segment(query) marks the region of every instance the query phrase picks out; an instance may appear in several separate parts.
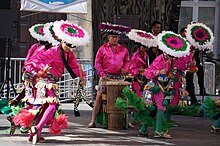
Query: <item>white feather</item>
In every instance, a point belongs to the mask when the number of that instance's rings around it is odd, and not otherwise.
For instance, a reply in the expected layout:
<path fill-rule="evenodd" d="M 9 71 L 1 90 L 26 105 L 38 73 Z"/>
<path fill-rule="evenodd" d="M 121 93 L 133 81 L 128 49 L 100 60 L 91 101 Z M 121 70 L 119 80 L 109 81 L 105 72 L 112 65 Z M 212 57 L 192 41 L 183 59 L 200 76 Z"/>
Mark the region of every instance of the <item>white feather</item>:
<path fill-rule="evenodd" d="M 47 41 L 47 38 L 43 35 L 41 35 L 35 32 L 34 29 L 39 26 L 43 25 L 45 24 L 37 24 L 33 25 L 33 26 L 29 28 L 29 31 L 31 36 L 39 41 Z"/>
<path fill-rule="evenodd" d="M 75 24 L 71 23 L 67 21 L 62 20 L 60 21 L 56 21 L 55 20 L 53 29 L 56 36 L 62 40 L 68 43 L 72 44 L 76 46 L 82 46 L 88 44 L 90 40 L 90 36 L 86 30 L 85 30 L 81 27 Z M 60 27 L 63 25 L 61 24 L 67 24 L 78 27 L 80 29 L 84 32 L 84 37 L 82 38 L 77 37 L 73 37 L 69 35 L 62 31 Z"/>
<path fill-rule="evenodd" d="M 214 38 L 212 30 L 204 24 L 200 23 L 194 23 L 192 24 L 188 24 L 187 28 L 186 29 L 186 36 L 187 40 L 191 43 L 190 44 L 197 48 L 201 50 L 206 49 L 214 50 L 213 49 Z M 195 40 L 192 36 L 191 34 L 192 28 L 195 26 L 200 26 L 207 30 L 210 34 L 211 37 L 209 42 L 208 40 L 204 43 L 206 44 L 201 45 L 197 42 Z"/>
<path fill-rule="evenodd" d="M 125 35 L 127 35 L 129 39 L 134 40 L 134 41 L 142 44 L 143 45 L 144 45 L 149 48 L 152 47 L 156 47 L 157 45 L 157 40 L 155 36 L 153 36 L 154 35 L 148 32 L 147 34 L 150 35 L 154 38 L 153 39 L 149 39 L 138 35 L 137 33 L 139 32 L 144 33 L 146 34 L 146 32 L 141 30 L 133 29 L 128 33 Z"/>
<path fill-rule="evenodd" d="M 188 42 L 182 37 L 180 35 L 170 31 L 163 31 L 163 32 L 158 34 L 157 42 L 158 44 L 159 49 L 168 54 L 175 57 L 182 57 L 188 55 L 189 55 L 190 51 L 190 46 Z M 181 37 L 183 41 L 185 41 L 186 45 L 187 43 L 186 50 L 184 51 L 175 51 L 170 48 L 166 46 L 162 40 L 162 37 L 166 34 L 168 34 L 166 33 L 173 34 L 180 37 L 180 39 Z"/>
<path fill-rule="evenodd" d="M 43 30 L 45 34 L 45 36 L 48 40 L 48 42 L 52 44 L 54 46 L 58 45 L 60 42 L 54 38 L 53 34 L 51 33 L 50 28 L 53 27 L 53 22 L 49 22 L 51 23 L 46 23 L 44 26 Z"/>

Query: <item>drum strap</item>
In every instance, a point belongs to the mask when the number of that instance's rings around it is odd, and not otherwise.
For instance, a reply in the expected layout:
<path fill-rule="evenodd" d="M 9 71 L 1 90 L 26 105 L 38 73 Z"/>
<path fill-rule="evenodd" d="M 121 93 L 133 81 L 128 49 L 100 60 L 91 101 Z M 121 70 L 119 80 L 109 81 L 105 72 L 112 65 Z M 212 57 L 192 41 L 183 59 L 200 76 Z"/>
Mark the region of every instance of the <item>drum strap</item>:
<path fill-rule="evenodd" d="M 73 79 L 78 77 L 76 75 L 72 70 L 71 68 L 68 64 L 69 54 L 68 52 L 67 61 L 64 54 L 64 51 L 61 45 L 60 47 L 60 51 L 61 57 L 63 61 L 65 67 L 70 74 Z"/>

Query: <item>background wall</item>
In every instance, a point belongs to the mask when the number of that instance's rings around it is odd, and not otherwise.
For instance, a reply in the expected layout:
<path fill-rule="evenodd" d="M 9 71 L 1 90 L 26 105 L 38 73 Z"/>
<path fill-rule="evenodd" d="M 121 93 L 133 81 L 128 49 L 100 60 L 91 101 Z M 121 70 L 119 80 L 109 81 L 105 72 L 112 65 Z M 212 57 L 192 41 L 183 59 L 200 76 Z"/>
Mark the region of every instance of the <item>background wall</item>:
<path fill-rule="evenodd" d="M 143 0 L 139 1 L 135 0 L 93 0 L 92 3 L 92 9 L 93 13 L 92 17 L 93 23 L 92 21 L 93 27 L 93 57 L 94 59 L 98 48 L 102 44 L 106 42 L 106 34 L 101 33 L 98 28 L 99 24 L 102 22 L 106 22 L 122 24 L 130 26 L 137 29 L 148 30 L 151 24 L 154 20 L 159 20 L 162 24 L 162 30 L 171 30 L 177 33 L 178 26 L 179 8 L 181 1 L 179 0 Z M 122 36 L 121 43 L 123 44 L 128 48 L 130 52 L 133 52 L 132 48 L 133 46 L 131 41 L 126 40 L 126 38 Z"/>

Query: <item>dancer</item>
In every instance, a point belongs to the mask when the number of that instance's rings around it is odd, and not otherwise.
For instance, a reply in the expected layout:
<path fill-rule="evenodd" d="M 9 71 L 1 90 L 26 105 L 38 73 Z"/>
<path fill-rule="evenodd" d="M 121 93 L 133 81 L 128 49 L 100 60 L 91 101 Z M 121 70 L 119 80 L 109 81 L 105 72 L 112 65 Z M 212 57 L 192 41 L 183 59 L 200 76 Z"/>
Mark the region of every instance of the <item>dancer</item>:
<path fill-rule="evenodd" d="M 142 77 L 144 71 L 147 67 L 147 57 L 146 50 L 147 50 L 146 46 L 142 45 L 139 42 L 138 46 L 137 51 L 132 55 L 131 62 L 129 69 L 131 71 L 129 71 L 134 77 L 134 79 L 132 83 L 132 87 L 135 92 L 136 93 L 138 97 L 140 97 L 142 96 L 143 86 L 141 85 L 145 84 L 140 82 L 144 82 L 143 78 Z"/>
<path fill-rule="evenodd" d="M 50 124 L 50 132 L 54 134 L 60 133 L 62 128 L 67 128 L 67 121 L 66 116 L 62 114 L 57 118 L 55 112 L 58 112 L 59 102 L 58 96 L 59 92 L 58 86 L 56 82 L 61 76 L 64 70 L 64 65 L 68 71 L 72 69 L 73 77 L 80 77 L 80 71 L 79 66 L 73 53 L 70 49 L 76 46 L 80 46 L 85 44 L 89 42 L 89 35 L 85 30 L 78 26 L 74 24 L 67 21 L 56 21 L 53 25 L 53 30 L 56 36 L 62 41 L 59 45 L 48 50 L 42 54 L 38 55 L 27 64 L 28 68 L 34 76 L 38 76 L 38 81 L 36 85 L 37 90 L 37 94 L 36 98 L 33 102 L 34 107 L 30 110 L 21 112 L 20 117 L 24 116 L 29 119 L 30 124 L 37 113 L 43 113 L 42 116 L 37 116 L 35 125 L 31 127 L 31 132 L 28 139 L 35 145 L 40 140 L 42 128 L 43 128 L 45 124 Z M 70 31 L 74 29 L 76 33 L 74 34 Z M 85 73 L 83 73 L 83 79 L 85 79 Z M 17 123 L 22 124 L 22 122 L 20 121 Z M 27 101 L 31 102 L 30 100 Z"/>
<path fill-rule="evenodd" d="M 22 77 L 23 83 L 24 84 L 19 94 L 13 99 L 9 101 L 9 105 L 12 106 L 17 106 L 21 100 L 22 99 L 25 101 L 28 98 L 36 98 L 36 88 L 34 87 L 36 83 L 36 78 L 34 78 L 31 74 L 31 73 L 26 70 L 26 65 L 31 59 L 40 54 L 44 52 L 51 47 L 51 45 L 48 41 L 47 37 L 45 37 L 44 29 L 45 24 L 36 24 L 29 28 L 30 35 L 34 38 L 37 39 L 38 42 L 32 45 L 27 54 L 26 58 L 24 62 L 23 73 Z M 12 134 L 15 132 L 15 126 L 12 120 L 13 118 L 14 117 L 10 117 L 6 118 L 11 122 L 11 130 L 10 130 Z M 25 127 L 21 126 L 20 131 L 23 133 L 27 133 L 29 127 Z M 30 103 L 27 103 L 26 107 L 24 107 L 28 109 L 33 107 L 32 106 Z M 22 98 L 24 98 L 25 96 L 25 99 Z"/>
<path fill-rule="evenodd" d="M 201 108 L 204 112 L 204 116 L 208 118 L 213 121 L 213 123 L 210 129 L 212 133 L 220 133 L 220 100 L 214 100 L 210 98 L 212 97 L 207 97 L 204 101 L 204 102 L 201 106 Z"/>
<path fill-rule="evenodd" d="M 148 56 L 146 52 L 150 47 L 157 47 L 156 39 L 155 39 L 154 35 L 148 32 L 142 31 L 143 30 L 132 29 L 127 35 L 129 39 L 130 39 L 135 41 L 137 45 L 137 51 L 132 55 L 131 62 L 129 70 L 129 72 L 132 76 L 132 90 L 136 93 L 138 98 L 141 98 L 144 86 L 146 83 L 146 77 L 143 75 L 144 71 L 148 66 Z M 133 116 L 134 122 L 133 120 L 132 124 L 136 124 L 138 120 L 138 117 L 137 112 L 133 112 Z"/>
<path fill-rule="evenodd" d="M 168 130 L 163 128 L 164 116 L 164 112 L 166 109 L 165 105 L 163 89 L 161 86 L 164 84 L 160 82 L 164 82 L 168 81 L 166 77 L 167 73 L 171 71 L 171 60 L 175 57 L 181 57 L 189 54 L 189 44 L 180 36 L 172 32 L 167 32 L 163 31 L 162 33 L 158 35 L 158 43 L 159 49 L 161 49 L 164 53 L 158 56 L 149 67 L 145 70 L 144 75 L 151 81 L 148 83 L 153 85 L 154 86 L 150 88 L 154 88 L 157 86 L 161 88 L 161 89 L 156 92 L 152 93 L 148 93 L 152 95 L 153 101 L 156 105 L 157 109 L 156 118 L 156 127 L 154 133 L 154 137 L 157 138 L 170 138 L 172 137 L 168 134 Z M 142 131 L 145 132 L 146 134 L 146 131 Z"/>
<path fill-rule="evenodd" d="M 36 83 L 36 79 L 33 79 L 33 78 L 30 73 L 30 72 L 27 71 L 26 66 L 31 59 L 47 50 L 51 47 L 51 45 L 48 41 L 48 37 L 45 36 L 45 34 L 44 30 L 45 24 L 36 24 L 29 28 L 30 35 L 38 41 L 38 42 L 32 45 L 29 50 L 27 54 L 26 58 L 24 62 L 23 73 L 22 77 L 24 84 L 25 89 L 21 90 L 21 93 L 9 102 L 11 106 L 12 105 L 17 105 L 20 101 L 22 99 L 26 96 L 27 98 L 30 97 L 36 97 L 35 92 L 36 94 L 36 88 L 34 87 Z"/>
<path fill-rule="evenodd" d="M 142 31 L 143 30 L 132 29 L 127 35 L 129 39 L 133 40 L 135 41 L 137 45 L 137 49 L 135 53 L 134 52 L 131 59 L 131 63 L 129 69 L 129 73 L 134 76 L 134 80 L 136 80 L 132 82 L 132 87 L 136 93 L 138 97 L 141 97 L 143 88 L 143 86 L 146 82 L 143 74 L 144 70 L 148 67 L 148 56 L 146 52 L 150 47 L 157 47 L 156 39 L 154 35 L 148 32 Z"/>
<path fill-rule="evenodd" d="M 185 75 L 185 71 L 187 71 L 191 67 L 195 65 L 195 60 L 193 60 L 193 49 L 191 46 L 190 53 L 190 54 L 186 56 L 177 58 L 176 59 L 173 65 L 173 69 L 175 73 L 176 79 L 178 81 L 174 82 L 174 87 L 175 93 L 173 98 L 169 104 L 169 106 L 174 106 L 178 105 L 180 98 L 180 90 L 179 90 L 182 86 L 182 84 L 186 85 Z M 186 32 L 185 29 L 186 29 L 185 27 L 181 29 L 180 34 L 183 38 L 184 38 Z"/>

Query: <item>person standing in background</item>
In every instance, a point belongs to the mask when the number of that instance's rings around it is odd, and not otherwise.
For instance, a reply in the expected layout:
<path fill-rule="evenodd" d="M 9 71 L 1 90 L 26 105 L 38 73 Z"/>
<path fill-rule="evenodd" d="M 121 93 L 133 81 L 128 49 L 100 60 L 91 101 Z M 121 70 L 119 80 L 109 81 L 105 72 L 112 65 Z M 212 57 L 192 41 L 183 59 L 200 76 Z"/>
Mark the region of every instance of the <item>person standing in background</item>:
<path fill-rule="evenodd" d="M 155 59 L 155 58 L 161 54 L 162 54 L 162 51 L 157 48 L 159 47 L 153 47 L 149 48 L 149 49 L 147 53 L 149 57 L 149 66 Z M 150 32 L 155 36 L 157 37 L 157 36 L 161 31 L 161 22 L 157 21 L 153 21 L 152 25 L 151 23 L 151 28 Z"/>
<path fill-rule="evenodd" d="M 200 51 L 198 50 L 195 51 L 193 46 L 191 46 L 191 52 L 193 57 L 191 58 L 193 58 L 191 64 L 191 66 L 196 66 L 198 69 L 197 74 L 196 72 L 198 79 L 198 83 L 200 88 L 200 92 L 201 94 L 199 95 L 202 95 L 203 91 L 205 91 L 204 84 L 204 76 L 203 67 L 201 63 L 200 65 Z M 185 77 L 186 79 L 186 89 L 189 94 L 191 102 L 191 105 L 201 105 L 198 102 L 198 101 L 195 95 L 195 88 L 193 80 L 194 76 L 194 74 L 195 73 L 187 71 L 189 72 L 187 72 Z M 180 31 L 180 35 L 185 38 L 186 38 L 186 28 L 188 27 L 183 27 Z"/>

